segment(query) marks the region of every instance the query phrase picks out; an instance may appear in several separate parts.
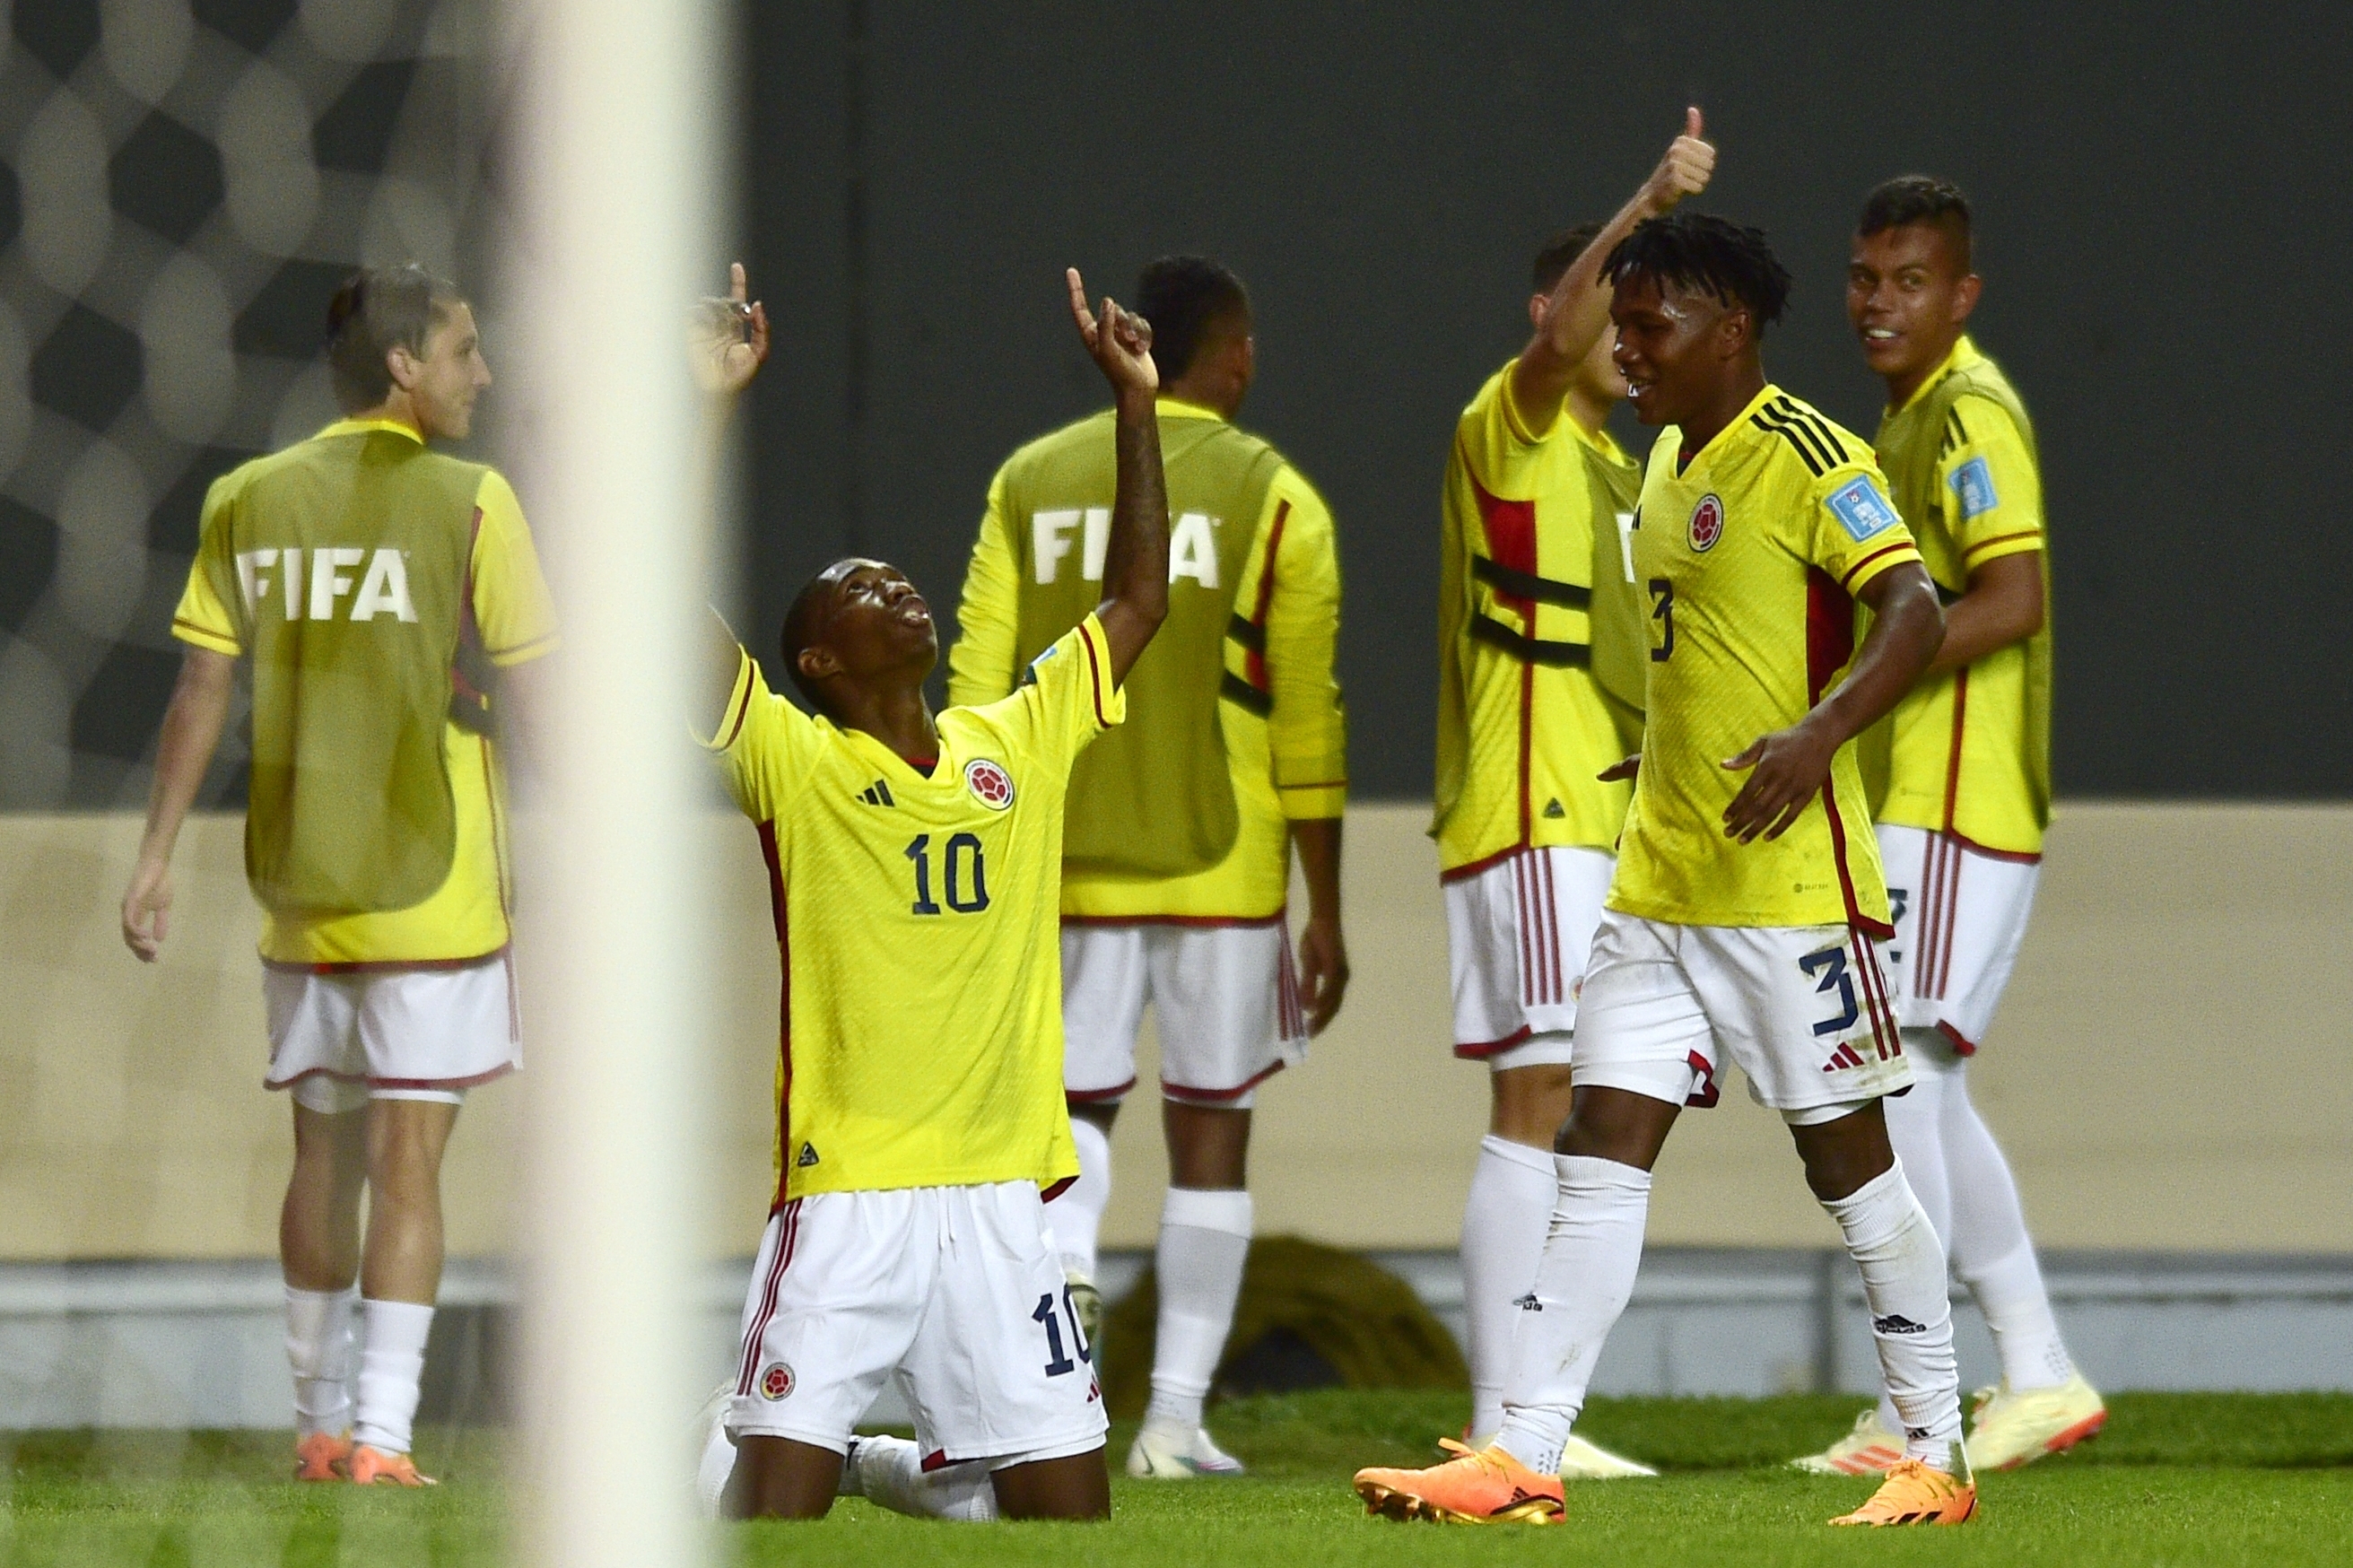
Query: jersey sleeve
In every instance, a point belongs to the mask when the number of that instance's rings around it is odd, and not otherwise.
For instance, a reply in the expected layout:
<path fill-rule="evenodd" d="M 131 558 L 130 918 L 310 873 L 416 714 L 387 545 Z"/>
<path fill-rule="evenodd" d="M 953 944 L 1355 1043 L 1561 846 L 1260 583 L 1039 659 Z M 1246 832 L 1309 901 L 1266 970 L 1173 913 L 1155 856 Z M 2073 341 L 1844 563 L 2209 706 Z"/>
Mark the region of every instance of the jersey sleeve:
<path fill-rule="evenodd" d="M 1065 774 L 1081 752 L 1102 732 L 1125 720 L 1125 692 L 1112 679 L 1105 633 L 1092 612 L 1033 660 L 1012 695 L 978 710 L 1016 745 L 1042 764 Z"/>
<path fill-rule="evenodd" d="M 698 742 L 717 756 L 728 793 L 746 816 L 756 823 L 775 820 L 798 794 L 823 745 L 816 722 L 791 703 L 771 692 L 756 662 L 740 650 L 739 668 L 731 694 L 713 731 L 707 735 L 697 733 Z"/>
<path fill-rule="evenodd" d="M 2044 549 L 2042 507 L 2039 472 L 2021 432 L 2007 410 L 1986 397 L 1964 396 L 1957 400 L 1948 416 L 1938 468 L 1940 500 L 1965 572 L 2005 555 Z"/>
<path fill-rule="evenodd" d="M 1455 439 L 1467 473 L 1481 489 L 1501 500 L 1534 500 L 1534 469 L 1546 442 L 1560 433 L 1559 418 L 1546 433 L 1530 432 L 1516 408 L 1509 388 L 1515 360 L 1491 378 L 1460 416 Z"/>
<path fill-rule="evenodd" d="M 486 472 L 475 499 L 481 521 L 474 541 L 472 562 L 472 607 L 486 653 L 494 665 L 510 668 L 542 657 L 556 648 L 558 638 L 553 605 L 520 504 L 509 482 L 493 469 Z"/>
<path fill-rule="evenodd" d="M 1303 477 L 1286 466 L 1269 490 L 1268 512 L 1236 598 L 1250 633 L 1227 639 L 1228 672 L 1269 699 L 1269 742 L 1274 782 L 1286 818 L 1298 820 L 1335 817 L 1345 814 L 1347 780 L 1345 710 L 1335 672 L 1341 589 L 1335 526 L 1327 504 Z"/>
<path fill-rule="evenodd" d="M 1816 485 L 1805 548 L 1808 562 L 1829 575 L 1850 595 L 1892 567 L 1922 560 L 1912 534 L 1888 497 L 1885 483 L 1874 464 L 1848 464 L 1833 469 Z"/>
<path fill-rule="evenodd" d="M 241 587 L 227 517 L 236 487 L 233 474 L 215 480 L 208 489 L 201 518 L 198 550 L 174 616 L 173 636 L 191 645 L 232 657 L 243 653 L 249 606 Z"/>
<path fill-rule="evenodd" d="M 987 508 L 970 559 L 957 611 L 958 638 L 950 652 L 949 705 L 974 707 L 998 700 L 1014 689 L 1018 615 L 1018 573 L 1012 548 L 1012 531 L 1007 511 L 1004 475 L 1001 470 L 991 485 Z"/>

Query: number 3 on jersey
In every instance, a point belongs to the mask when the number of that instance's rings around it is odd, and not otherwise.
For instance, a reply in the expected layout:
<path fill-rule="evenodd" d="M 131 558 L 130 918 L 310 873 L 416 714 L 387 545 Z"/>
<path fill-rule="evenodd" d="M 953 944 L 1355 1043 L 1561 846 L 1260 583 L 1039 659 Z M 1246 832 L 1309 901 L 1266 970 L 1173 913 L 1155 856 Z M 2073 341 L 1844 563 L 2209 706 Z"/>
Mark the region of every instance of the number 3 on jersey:
<path fill-rule="evenodd" d="M 976 913 L 986 910 L 990 902 L 985 877 L 985 856 L 980 839 L 970 832 L 959 832 L 947 838 L 943 854 L 945 908 L 958 913 Z M 932 836 L 917 834 L 902 853 L 913 867 L 914 896 L 911 912 L 920 916 L 937 916 L 944 911 L 941 904 L 934 900 Z"/>

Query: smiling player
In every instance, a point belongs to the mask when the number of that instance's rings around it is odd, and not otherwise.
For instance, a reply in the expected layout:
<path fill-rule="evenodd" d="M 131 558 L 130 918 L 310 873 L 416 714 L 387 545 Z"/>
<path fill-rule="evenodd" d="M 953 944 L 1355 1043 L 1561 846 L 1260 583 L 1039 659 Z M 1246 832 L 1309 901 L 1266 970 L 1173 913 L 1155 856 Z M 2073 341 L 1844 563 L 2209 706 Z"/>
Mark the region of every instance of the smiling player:
<path fill-rule="evenodd" d="M 1965 334 L 1982 287 L 1971 260 L 1971 216 L 1964 195 L 1949 182 L 1916 174 L 1889 181 L 1868 194 L 1851 250 L 1846 305 L 1866 361 L 1886 382 L 1888 398 L 1874 447 L 1947 607 L 1946 639 L 1927 674 L 1865 743 L 1877 742 L 1878 838 L 1896 910 L 1889 973 L 1916 1089 L 1888 1110 L 1889 1134 L 1949 1255 L 1987 1319 L 2000 1358 L 2003 1380 L 1978 1408 L 1968 1448 L 1977 1468 L 2010 1468 L 2084 1440 L 2105 1424 L 2105 1403 L 2073 1365 L 2056 1324 L 2009 1165 L 1967 1093 L 1966 1064 L 1985 1037 L 2023 939 L 2049 816 L 2050 637 L 2042 490 L 2032 426 L 2008 378 Z M 1885 1400 L 1828 1451 L 1797 1461 L 1805 1469 L 1862 1474 L 1892 1463 L 1903 1447 Z"/>
<path fill-rule="evenodd" d="M 1684 210 L 1643 223 L 1608 257 L 1618 364 L 1641 422 L 1658 427 L 1633 529 L 1634 564 L 1653 608 L 1643 752 L 1609 772 L 1636 779 L 1620 857 L 1582 985 L 1571 1114 L 1556 1144 L 1558 1198 L 1534 1289 L 1525 1300 L 1499 1436 L 1428 1470 L 1365 1469 L 1355 1483 L 1370 1509 L 1396 1519 L 1548 1522 L 1563 1514 L 1557 1466 L 1608 1331 L 1626 1306 L 1639 1265 L 1653 1163 L 1686 1100 L 1707 1098 L 1726 1053 L 1789 1128 L 1810 1183 L 1861 1268 L 1883 1375 L 1907 1424 L 1906 1457 L 1845 1524 L 1960 1523 L 1976 1501 L 1957 1445 L 1960 1416 L 1942 1250 L 1889 1145 L 1880 1100 L 1910 1083 L 1876 954 L 1890 915 L 1851 742 L 1909 690 L 1944 635 L 1933 586 L 1862 442 L 1766 381 L 1758 339 L 1785 304 L 1790 280 L 1757 230 Z M 1873 612 L 1868 637 L 1853 647 L 1855 603 Z"/>
<path fill-rule="evenodd" d="M 1115 483 L 1100 605 L 1033 659 L 1017 690 L 995 703 L 933 713 L 922 689 L 939 651 L 930 607 L 902 574 L 876 560 L 837 561 L 801 590 L 785 619 L 780 657 L 813 717 L 770 692 L 753 659 L 715 626 L 702 707 L 727 788 L 758 829 L 770 879 L 785 991 L 779 1078 L 779 1186 L 745 1304 L 740 1367 L 724 1425 L 737 1442 L 726 1504 L 735 1516 L 807 1519 L 825 1515 L 842 1483 L 901 1510 L 958 1518 L 1102 1518 L 1110 1512 L 1101 1391 L 1047 1226 L 1042 1197 L 1078 1173 L 1062 1091 L 1059 912 L 1065 788 L 1076 756 L 1125 712 L 1122 681 L 1166 615 L 1168 537 L 1148 326 L 1109 300 L 1091 312 L 1075 270 L 1067 276 L 1074 321 L 1115 396 Z M 766 351 L 765 312 L 754 305 L 735 313 L 749 333 L 714 332 L 700 369 L 714 392 L 740 393 Z M 854 1438 L 852 1428 L 894 1371 L 913 1409 L 918 1441 Z M 729 1458 L 717 1441 L 706 1456 L 706 1486 Z"/>

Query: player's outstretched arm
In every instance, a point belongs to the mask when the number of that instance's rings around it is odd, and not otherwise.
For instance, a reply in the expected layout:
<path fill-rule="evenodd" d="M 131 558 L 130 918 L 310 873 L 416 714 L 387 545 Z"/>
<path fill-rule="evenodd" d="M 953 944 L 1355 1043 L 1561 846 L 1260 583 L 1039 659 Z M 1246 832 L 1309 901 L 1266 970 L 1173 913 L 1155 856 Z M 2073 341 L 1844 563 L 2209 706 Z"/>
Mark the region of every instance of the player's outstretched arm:
<path fill-rule="evenodd" d="M 225 723 L 234 683 L 235 658 L 213 649 L 189 647 L 163 723 L 143 837 L 134 869 L 121 905 L 121 931 L 127 945 L 142 962 L 154 963 L 168 931 L 168 913 L 173 896 L 169 867 L 178 834 L 211 761 Z"/>
<path fill-rule="evenodd" d="M 1168 597 L 1168 529 L 1165 482 L 1156 416 L 1157 370 L 1152 358 L 1150 324 L 1105 296 L 1099 313 L 1089 309 L 1081 273 L 1071 268 L 1066 274 L 1072 316 L 1086 347 L 1113 388 L 1116 416 L 1116 489 L 1104 565 L 1105 596 L 1095 612 L 1104 629 L 1113 679 L 1122 681 L 1166 615 Z"/>
<path fill-rule="evenodd" d="M 1944 616 L 1926 568 L 1915 562 L 1890 568 L 1863 585 L 1856 596 L 1872 611 L 1873 624 L 1844 679 L 1796 724 L 1763 737 L 1721 765 L 1729 770 L 1749 770 L 1749 777 L 1724 814 L 1725 834 L 1744 843 L 1778 837 L 1792 825 L 1826 782 L 1837 749 L 1891 710 L 1926 668 L 1945 637 Z"/>
<path fill-rule="evenodd" d="M 1704 190 L 1712 176 L 1716 150 L 1704 139 L 1702 111 L 1695 106 L 1687 110 L 1684 131 L 1673 140 L 1652 174 L 1561 277 L 1546 307 L 1544 321 L 1513 368 L 1512 392 L 1520 409 L 1555 411 L 1569 391 L 1579 365 L 1609 323 L 1609 292 L 1600 285 L 1600 267 L 1612 249 L 1642 220 L 1669 213 L 1682 199 Z"/>
<path fill-rule="evenodd" d="M 689 326 L 689 362 L 698 385 L 706 395 L 705 441 L 706 494 L 715 494 L 725 430 L 738 397 L 757 375 L 768 354 L 771 337 L 763 302 L 749 300 L 747 276 L 741 262 L 730 266 L 730 289 L 727 297 L 704 299 L 698 306 Z M 707 618 L 694 658 L 693 722 L 714 722 L 732 695 L 742 653 L 736 638 L 714 608 Z"/>

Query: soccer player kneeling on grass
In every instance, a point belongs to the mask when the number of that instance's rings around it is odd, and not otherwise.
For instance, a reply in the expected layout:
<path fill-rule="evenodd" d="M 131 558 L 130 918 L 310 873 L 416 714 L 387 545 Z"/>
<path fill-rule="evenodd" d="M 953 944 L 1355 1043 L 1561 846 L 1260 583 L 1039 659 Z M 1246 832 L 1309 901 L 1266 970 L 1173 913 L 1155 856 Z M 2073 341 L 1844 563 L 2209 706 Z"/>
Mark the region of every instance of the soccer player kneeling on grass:
<path fill-rule="evenodd" d="M 1877 955 L 1890 911 L 1851 742 L 1911 689 L 1944 636 L 1935 589 L 1862 441 L 1766 382 L 1758 337 L 1785 304 L 1790 280 L 1757 231 L 1683 210 L 1641 223 L 1607 258 L 1618 363 L 1641 421 L 1663 429 L 1651 455 L 1632 531 L 1633 564 L 1654 606 L 1644 750 L 1609 772 L 1636 779 L 1617 867 L 1583 980 L 1570 1117 L 1556 1143 L 1559 1197 L 1533 1289 L 1525 1299 L 1495 1441 L 1428 1470 L 1361 1470 L 1355 1484 L 1371 1509 L 1397 1519 L 1556 1521 L 1564 1511 L 1557 1467 L 1606 1336 L 1629 1300 L 1641 1255 L 1653 1164 L 1683 1105 L 1710 1100 L 1725 1053 L 1790 1128 L 1809 1181 L 1861 1268 L 1883 1378 L 1905 1426 L 1905 1457 L 1845 1524 L 1960 1523 L 1976 1504 L 1964 1456 L 1943 1250 L 1890 1147 L 1880 1100 L 1912 1082 Z M 1873 612 L 1868 637 L 1852 646 L 1856 601 Z"/>
<path fill-rule="evenodd" d="M 938 655 L 930 607 L 902 574 L 875 560 L 837 561 L 801 590 L 783 627 L 782 663 L 815 716 L 770 693 L 755 663 L 715 626 L 702 715 L 732 795 L 757 826 L 771 880 L 785 988 L 777 1196 L 746 1298 L 738 1378 L 704 1458 L 702 1489 L 733 1517 L 818 1519 L 845 1489 L 905 1512 L 955 1518 L 1103 1518 L 1109 1514 L 1103 1398 L 1047 1223 L 1044 1200 L 1079 1172 L 1062 1091 L 1059 914 L 1065 787 L 1077 755 L 1124 715 L 1124 679 L 1166 615 L 1168 535 L 1148 326 L 1108 300 L 1093 313 L 1072 270 L 1070 308 L 1116 400 L 1116 481 L 1100 605 L 1034 659 L 1013 694 L 984 706 L 931 712 L 922 687 Z M 764 311 L 745 306 L 739 268 L 728 329 L 712 333 L 697 368 L 713 391 L 731 395 L 749 382 L 767 347 Z M 852 1430 L 894 1371 L 913 1415 L 917 1441 L 858 1437 Z"/>

